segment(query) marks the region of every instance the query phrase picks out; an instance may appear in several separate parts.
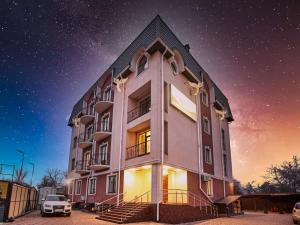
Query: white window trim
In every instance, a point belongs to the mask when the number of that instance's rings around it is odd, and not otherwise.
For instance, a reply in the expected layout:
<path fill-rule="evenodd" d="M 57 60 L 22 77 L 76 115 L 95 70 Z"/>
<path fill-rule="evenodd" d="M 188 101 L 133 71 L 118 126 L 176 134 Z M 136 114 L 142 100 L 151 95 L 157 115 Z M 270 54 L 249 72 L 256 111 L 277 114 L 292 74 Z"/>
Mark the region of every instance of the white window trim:
<path fill-rule="evenodd" d="M 208 124 L 208 131 L 205 130 L 205 126 L 203 125 L 203 131 L 209 135 L 210 135 L 210 121 L 207 117 L 203 116 L 203 124 L 205 124 L 204 121 L 205 120 L 207 120 Z"/>
<path fill-rule="evenodd" d="M 208 187 L 209 181 L 207 181 L 207 194 L 209 197 L 213 197 L 214 195 L 213 186 L 214 188 L 214 183 L 212 178 L 210 179 L 211 185 L 211 194 L 208 193 Z"/>
<path fill-rule="evenodd" d="M 205 89 L 201 92 L 204 93 L 205 93 L 206 97 L 205 100 L 206 98 L 206 102 L 203 101 L 203 94 L 201 96 L 201 100 L 203 104 L 204 105 L 208 107 L 209 105 L 209 98 L 208 93 Z"/>
<path fill-rule="evenodd" d="M 98 148 L 99 154 L 98 159 L 98 163 L 100 163 L 101 159 L 101 147 L 106 146 L 106 156 L 105 157 L 107 161 L 108 149 L 108 142 L 102 142 L 99 146 L 99 150 Z"/>
<path fill-rule="evenodd" d="M 118 183 L 117 174 L 115 173 L 113 174 L 111 174 L 107 175 L 106 182 L 106 195 L 115 195 L 117 192 L 118 187 Z M 114 193 L 108 193 L 109 178 L 110 177 L 112 176 L 116 176 L 116 192 Z"/>
<path fill-rule="evenodd" d="M 174 76 L 175 74 L 175 76 L 179 74 L 178 69 L 178 65 L 175 59 L 174 59 L 170 61 L 170 66 L 173 73 Z M 172 67 L 172 63 L 174 63 L 176 67 L 176 71 L 174 71 Z"/>
<path fill-rule="evenodd" d="M 91 127 L 92 129 L 91 139 L 92 137 L 93 139 L 93 124 L 90 124 L 86 129 L 85 133 L 86 131 L 85 136 L 86 134 L 86 139 L 88 136 L 88 131 Z M 88 139 L 85 140 L 89 141 L 88 140 Z"/>
<path fill-rule="evenodd" d="M 108 131 L 105 132 L 109 132 L 110 128 L 110 112 L 108 112 L 106 113 L 102 116 L 101 115 L 100 122 L 100 127 L 102 124 L 103 118 L 108 116 Z"/>
<path fill-rule="evenodd" d="M 205 163 L 212 165 L 212 160 L 213 162 L 212 157 L 212 150 L 209 146 L 205 146 L 204 150 L 205 149 L 204 153 L 205 155 L 204 154 L 205 158 Z M 210 162 L 207 162 L 206 158 L 207 159 L 206 155 L 206 151 L 208 148 L 209 152 L 210 155 L 209 158 L 210 158 Z"/>
<path fill-rule="evenodd" d="M 81 195 L 82 189 L 82 180 L 79 179 L 75 181 L 75 195 Z M 80 183 L 80 192 L 78 193 L 77 191 L 78 187 L 78 183 Z"/>
<path fill-rule="evenodd" d="M 110 85 L 106 86 L 106 87 L 103 91 L 103 96 L 102 94 L 103 101 L 111 101 L 111 94 L 112 90 L 111 89 L 111 85 Z M 110 89 L 109 96 L 108 100 L 104 100 L 104 97 L 107 95 L 105 94 L 108 89 Z"/>
<path fill-rule="evenodd" d="M 93 178 L 88 178 L 88 195 L 96 195 L 97 189 L 97 178 L 95 177 L 91 177 Z M 95 180 L 95 193 L 90 193 L 90 187 L 91 183 L 90 180 Z"/>
<path fill-rule="evenodd" d="M 140 76 L 140 75 L 146 71 L 149 67 L 149 54 L 145 53 L 143 53 L 138 59 L 136 65 L 136 77 Z M 143 56 L 145 56 L 147 58 L 147 62 L 146 62 L 144 70 L 140 73 L 138 75 L 138 67 L 139 63 Z"/>

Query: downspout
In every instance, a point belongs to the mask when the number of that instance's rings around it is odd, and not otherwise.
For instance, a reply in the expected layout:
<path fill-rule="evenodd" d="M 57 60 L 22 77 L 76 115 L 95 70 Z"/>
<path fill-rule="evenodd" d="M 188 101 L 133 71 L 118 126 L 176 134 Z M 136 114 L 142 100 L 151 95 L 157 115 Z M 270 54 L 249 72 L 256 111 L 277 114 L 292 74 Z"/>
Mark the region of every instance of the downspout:
<path fill-rule="evenodd" d="M 122 88 L 123 94 L 122 101 L 121 118 L 121 132 L 120 137 L 121 135 L 119 150 L 119 157 L 118 174 L 118 180 L 117 201 L 117 205 L 119 205 L 120 197 L 120 190 L 121 182 L 120 184 L 121 178 L 121 163 L 122 155 L 123 137 L 123 132 L 124 126 L 123 128 L 124 112 L 125 92 L 125 83 L 122 83 Z"/>
<path fill-rule="evenodd" d="M 161 58 L 161 103 L 162 105 L 160 111 L 161 109 L 161 172 L 160 177 L 161 175 L 161 181 L 160 179 L 161 184 L 160 185 L 161 189 L 159 192 L 159 201 L 157 201 L 157 205 L 156 220 L 159 221 L 159 205 L 161 201 L 162 203 L 163 194 L 162 185 L 163 187 L 162 180 L 163 172 L 164 154 L 164 75 L 163 77 L 164 65 L 163 67 L 165 53 L 167 52 L 167 48 L 165 48 Z"/>
<path fill-rule="evenodd" d="M 223 193 L 225 199 L 226 194 L 225 181 L 225 177 L 224 164 L 223 153 L 222 138 L 221 122 L 221 117 L 220 119 L 218 115 L 219 122 L 219 126 L 220 140 L 220 145 L 221 155 L 222 169 L 223 185 Z"/>
<path fill-rule="evenodd" d="M 78 143 L 80 131 L 80 127 L 81 123 L 79 120 L 79 126 L 77 128 L 77 140 L 76 147 L 75 162 L 75 170 L 76 170 L 78 158 Z M 73 181 L 72 184 L 72 203 L 74 199 L 74 193 L 75 185 Z"/>
<path fill-rule="evenodd" d="M 196 108 L 197 112 L 198 120 L 196 124 L 197 130 L 197 136 L 198 154 L 198 166 L 199 172 L 198 170 L 199 180 L 199 187 L 201 191 L 202 189 L 201 180 L 202 168 L 202 139 L 201 124 L 202 126 L 201 119 L 201 111 L 200 109 L 201 105 L 200 100 L 197 94 L 196 97 Z M 199 94 L 200 96 L 200 91 Z"/>

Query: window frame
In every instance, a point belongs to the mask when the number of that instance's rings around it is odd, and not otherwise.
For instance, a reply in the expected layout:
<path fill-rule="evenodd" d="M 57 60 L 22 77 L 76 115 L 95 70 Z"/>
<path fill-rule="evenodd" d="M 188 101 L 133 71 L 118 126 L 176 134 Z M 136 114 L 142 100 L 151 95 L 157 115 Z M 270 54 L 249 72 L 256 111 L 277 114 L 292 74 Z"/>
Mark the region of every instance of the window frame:
<path fill-rule="evenodd" d="M 115 173 L 116 174 L 111 174 L 107 175 L 106 184 L 106 194 L 109 195 L 115 195 L 117 193 L 118 185 L 117 174 Z M 111 177 L 115 177 L 115 192 L 109 192 L 109 183 L 110 185 L 109 178 Z"/>
<path fill-rule="evenodd" d="M 99 145 L 98 149 L 99 153 L 98 158 L 98 162 L 101 166 L 102 165 L 101 160 L 102 162 L 101 156 L 102 156 L 101 152 L 101 148 L 105 146 L 106 146 L 105 156 L 105 160 L 108 164 L 107 160 L 108 162 L 108 142 L 103 142 Z"/>
<path fill-rule="evenodd" d="M 108 86 L 104 89 L 102 97 L 103 101 L 107 101 L 107 102 L 111 101 L 111 86 Z M 109 93 L 108 95 L 106 94 Z"/>
<path fill-rule="evenodd" d="M 97 178 L 96 177 L 92 177 L 88 179 L 88 195 L 96 195 L 97 185 Z M 91 193 L 91 180 L 95 180 L 95 184 L 94 182 L 95 186 L 94 189 L 94 193 Z"/>
<path fill-rule="evenodd" d="M 149 67 L 149 56 L 147 54 L 143 54 L 138 58 L 136 66 L 136 76 L 138 76 L 148 69 Z M 147 58 L 146 59 L 146 62 L 144 66 L 144 69 L 143 70 L 139 72 L 139 64 L 143 57 Z"/>
<path fill-rule="evenodd" d="M 209 197 L 213 197 L 214 196 L 213 187 L 214 186 L 213 183 L 213 179 L 211 179 L 207 181 L 207 194 Z"/>
<path fill-rule="evenodd" d="M 86 137 L 86 139 L 85 137 L 86 141 L 88 141 L 93 138 L 93 124 L 90 124 L 86 129 L 85 133 Z M 91 129 L 91 136 L 89 139 L 88 137 L 89 129 Z"/>
<path fill-rule="evenodd" d="M 170 63 L 170 66 L 173 73 L 174 76 L 175 74 L 175 76 L 179 74 L 178 71 L 178 65 L 176 61 L 174 60 L 173 59 Z"/>
<path fill-rule="evenodd" d="M 76 162 L 75 158 L 72 158 L 71 161 L 71 171 L 74 171 L 76 167 Z"/>
<path fill-rule="evenodd" d="M 72 145 L 73 149 L 77 148 L 78 142 L 78 138 L 76 135 L 73 139 L 73 147 Z"/>
<path fill-rule="evenodd" d="M 69 195 L 73 195 L 74 181 L 73 180 L 69 183 L 68 188 L 68 193 Z"/>
<path fill-rule="evenodd" d="M 101 116 L 100 122 L 101 130 L 101 131 L 108 132 L 110 132 L 110 113 L 108 112 L 104 114 Z M 103 124 L 103 118 L 107 118 L 105 117 L 109 118 L 107 120 L 107 129 L 102 129 L 104 128 L 103 126 L 104 122 Z"/>
<path fill-rule="evenodd" d="M 81 195 L 82 189 L 82 180 L 79 179 L 75 181 L 75 193 L 74 191 L 75 195 Z M 78 192 L 78 187 L 81 187 L 79 188 L 80 192 Z M 77 185 L 80 183 L 80 186 Z"/>
<path fill-rule="evenodd" d="M 208 107 L 209 105 L 209 99 L 208 92 L 204 89 L 201 94 L 201 100 L 203 104 L 204 105 Z M 205 98 L 204 97 L 205 94 Z M 205 101 L 203 100 L 205 99 Z"/>
<path fill-rule="evenodd" d="M 203 116 L 203 130 L 206 134 L 210 135 L 211 132 L 209 131 L 211 130 L 210 127 L 210 119 L 209 121 L 208 117 Z M 208 130 L 205 129 L 205 121 L 207 121 L 207 126 L 208 124 L 207 128 Z"/>
<path fill-rule="evenodd" d="M 204 159 L 205 163 L 212 165 L 213 162 L 212 157 L 212 148 L 211 150 L 210 146 L 205 146 L 204 149 L 205 150 L 204 153 Z M 208 156 L 210 157 L 207 157 L 207 150 L 209 150 L 209 155 Z M 209 160 L 210 161 L 207 160 L 208 158 Z"/>

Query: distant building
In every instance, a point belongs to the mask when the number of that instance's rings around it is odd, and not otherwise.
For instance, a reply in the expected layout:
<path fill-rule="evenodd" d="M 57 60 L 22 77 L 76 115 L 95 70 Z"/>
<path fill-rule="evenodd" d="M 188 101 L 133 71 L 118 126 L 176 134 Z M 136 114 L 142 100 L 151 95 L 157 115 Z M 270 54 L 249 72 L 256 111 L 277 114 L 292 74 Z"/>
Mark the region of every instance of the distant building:
<path fill-rule="evenodd" d="M 102 75 L 74 106 L 68 125 L 72 128 L 68 174 L 68 178 L 71 182 L 68 191 L 69 197 L 74 202 L 96 203 L 116 196 L 115 200 L 121 199 L 126 202 L 143 197 L 143 201 L 154 205 L 161 202 L 161 209 L 166 205 L 177 204 L 186 204 L 191 205 L 212 203 L 234 193 L 231 160 L 231 153 L 228 124 L 233 120 L 228 100 L 204 70 L 191 55 L 189 46 L 181 43 L 158 15 Z M 196 199 L 203 199 L 202 203 Z"/>

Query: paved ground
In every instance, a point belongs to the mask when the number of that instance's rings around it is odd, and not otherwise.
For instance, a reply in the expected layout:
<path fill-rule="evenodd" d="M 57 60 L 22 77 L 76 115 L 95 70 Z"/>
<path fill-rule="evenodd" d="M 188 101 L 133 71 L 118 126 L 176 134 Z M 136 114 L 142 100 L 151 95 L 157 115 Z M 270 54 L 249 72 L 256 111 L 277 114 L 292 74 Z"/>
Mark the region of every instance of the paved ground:
<path fill-rule="evenodd" d="M 8 224 L 17 225 L 109 225 L 113 224 L 95 219 L 95 215 L 81 212 L 79 211 L 73 211 L 71 217 L 60 216 L 50 217 L 41 217 L 37 211 L 24 216 L 17 219 L 12 223 Z M 245 215 L 228 218 L 220 218 L 207 221 L 196 222 L 184 224 L 187 225 L 247 225 L 292 225 L 293 223 L 291 218 L 291 214 L 286 214 L 282 215 L 278 214 L 247 213 Z M 148 223 L 135 223 L 135 225 L 147 224 L 148 225 L 158 225 L 158 223 L 146 222 Z"/>

